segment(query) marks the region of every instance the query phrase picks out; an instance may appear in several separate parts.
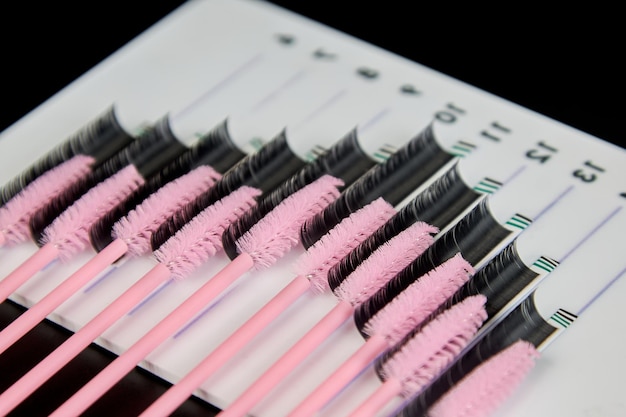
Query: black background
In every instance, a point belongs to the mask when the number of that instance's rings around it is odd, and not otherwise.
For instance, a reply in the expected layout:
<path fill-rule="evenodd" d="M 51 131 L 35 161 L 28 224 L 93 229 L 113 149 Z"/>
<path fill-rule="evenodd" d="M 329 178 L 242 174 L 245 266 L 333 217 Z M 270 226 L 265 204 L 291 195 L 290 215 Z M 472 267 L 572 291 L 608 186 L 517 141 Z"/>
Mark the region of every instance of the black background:
<path fill-rule="evenodd" d="M 626 146 L 623 138 L 624 66 L 622 62 L 624 33 L 616 20 L 622 15 L 617 10 L 595 9 L 586 4 L 579 9 L 548 9 L 544 6 L 505 4 L 490 7 L 464 6 L 443 3 L 431 4 L 390 1 L 369 4 L 340 2 L 278 0 L 274 2 L 519 104 L 622 146 Z M 26 2 L 6 3 L 0 17 L 1 61 L 0 132 L 178 6 L 183 1 L 127 2 L 112 0 L 104 3 Z M 74 361 L 55 379 L 51 380 L 44 392 L 14 414 L 33 416 L 69 395 L 112 359 L 111 355 L 98 349 L 89 349 Z M 0 357 L 0 384 L 4 387 L 60 343 L 67 333 L 46 323 Z M 122 401 L 127 405 L 122 409 L 132 415 L 130 404 L 134 404 L 141 410 L 162 392 L 166 385 L 141 372 L 135 372 L 123 380 L 106 398 L 117 417 L 125 414 L 118 406 Z M 214 415 L 214 411 L 199 402 L 190 401 L 178 410 L 177 415 Z M 11 321 L 21 310 L 8 301 L 0 305 L 0 328 Z M 89 415 L 111 415 L 111 411 L 101 407 Z"/>
<path fill-rule="evenodd" d="M 494 6 L 461 6 L 440 2 L 433 4 L 402 2 L 394 0 L 371 4 L 343 2 L 276 0 L 274 2 L 483 89 L 604 139 L 622 144 L 623 103 L 625 92 L 623 55 L 625 35 L 618 19 L 622 12 L 603 8 L 595 9 L 586 3 L 555 9 L 530 3 Z M 2 110 L 0 114 L 0 131 L 5 128 L 179 5 L 183 0 L 167 0 L 151 2 L 126 2 L 112 0 L 104 3 L 43 2 L 35 6 L 28 2 L 17 2 L 0 15 L 0 38 L 2 42 Z"/>

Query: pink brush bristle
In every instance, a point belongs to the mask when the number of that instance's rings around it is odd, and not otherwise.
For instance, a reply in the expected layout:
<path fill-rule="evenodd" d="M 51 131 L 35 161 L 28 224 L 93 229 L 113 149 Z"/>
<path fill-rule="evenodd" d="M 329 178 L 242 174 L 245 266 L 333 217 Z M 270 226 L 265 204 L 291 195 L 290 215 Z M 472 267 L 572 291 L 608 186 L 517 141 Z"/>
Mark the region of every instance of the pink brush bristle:
<path fill-rule="evenodd" d="M 381 369 L 384 380 L 395 379 L 401 382 L 402 390 L 401 395 L 407 397 L 416 393 L 429 382 L 463 350 L 474 336 L 487 317 L 485 306 L 486 298 L 482 295 L 469 297 L 439 314 L 427 324 L 386 361 Z"/>
<path fill-rule="evenodd" d="M 369 336 L 377 334 L 384 335 L 391 345 L 401 340 L 409 331 L 417 326 L 433 312 L 447 299 L 457 291 L 459 287 L 465 283 L 474 272 L 474 269 L 459 253 L 433 270 L 421 277 L 387 304 L 384 308 L 371 318 L 363 328 L 363 332 Z"/>
<path fill-rule="evenodd" d="M 238 247 L 245 255 L 239 255 L 195 292 L 166 317 L 85 385 L 52 414 L 53 416 L 76 415 L 86 409 L 127 373 L 131 371 L 142 359 L 220 294 L 234 281 L 248 270 L 268 267 L 299 242 L 299 231 L 304 221 L 322 210 L 339 195 L 338 187 L 342 185 L 342 181 L 330 176 L 323 176 L 290 196 L 283 201 L 240 238 L 243 242 Z M 210 256 L 221 248 L 221 236 L 223 232 L 207 234 L 203 233 L 207 226 L 198 227 L 194 222 L 198 216 L 181 230 L 179 239 L 172 238 L 155 253 L 161 265 L 167 267 L 171 276 L 179 279 L 185 277 Z M 202 220 L 212 224 L 215 216 L 208 213 Z M 226 214 L 233 208 L 218 207 Z"/>
<path fill-rule="evenodd" d="M 209 166 L 201 166 L 165 185 L 151 195 L 138 206 L 114 224 L 112 234 L 114 238 L 123 240 L 128 248 L 128 256 L 140 256 L 151 252 L 150 238 L 153 232 L 176 211 L 210 188 L 222 175 Z"/>
<path fill-rule="evenodd" d="M 112 209 L 145 182 L 144 179 L 133 165 L 129 165 L 114 175 L 108 178 L 90 190 L 78 200 L 69 207 L 46 228 L 43 235 L 42 243 L 55 245 L 58 250 L 58 257 L 62 260 L 68 260 L 74 255 L 86 249 L 90 243 L 89 238 L 89 229 L 97 220 Z"/>
<path fill-rule="evenodd" d="M 536 359 L 540 356 L 533 344 L 523 340 L 519 340 L 486 361 L 461 380 L 430 408 L 428 412 L 428 417 L 486 417 L 498 408 L 512 393 L 518 387 L 534 366 Z"/>
<path fill-rule="evenodd" d="M 382 245 L 358 266 L 356 270 L 349 275 L 334 292 L 338 298 L 349 302 L 354 306 L 360 304 L 370 297 L 430 246 L 434 240 L 432 234 L 436 233 L 438 229 L 423 222 L 416 222 Z"/>
<path fill-rule="evenodd" d="M 222 235 L 227 226 L 238 218 L 246 211 L 256 204 L 256 198 L 262 193 L 258 189 L 246 186 L 242 186 L 204 210 L 161 246 L 154 254 L 157 260 L 168 268 L 175 279 L 181 279 L 186 277 L 222 249 Z"/>
<path fill-rule="evenodd" d="M 0 246 L 9 246 L 29 240 L 30 234 L 28 223 L 31 216 L 70 185 L 74 183 L 91 171 L 91 167 L 95 160 L 92 156 L 82 155 L 77 155 L 69 160 L 52 169 L 36 179 L 4 205 L 0 210 Z"/>
<path fill-rule="evenodd" d="M 273 210 L 246 232 L 236 243 L 239 253 L 245 253 L 252 258 L 255 270 L 269 267 L 299 243 L 299 233 L 303 223 L 307 220 L 323 210 L 340 195 L 338 187 L 343 186 L 343 181 L 329 175 L 325 175 L 285 199 Z"/>
<path fill-rule="evenodd" d="M 295 261 L 293 269 L 296 274 L 308 278 L 312 289 L 316 293 L 322 293 L 330 291 L 327 276 L 328 271 L 346 255 L 386 222 L 395 214 L 395 209 L 381 197 L 371 203 L 356 211 L 342 221 L 321 238 Z"/>

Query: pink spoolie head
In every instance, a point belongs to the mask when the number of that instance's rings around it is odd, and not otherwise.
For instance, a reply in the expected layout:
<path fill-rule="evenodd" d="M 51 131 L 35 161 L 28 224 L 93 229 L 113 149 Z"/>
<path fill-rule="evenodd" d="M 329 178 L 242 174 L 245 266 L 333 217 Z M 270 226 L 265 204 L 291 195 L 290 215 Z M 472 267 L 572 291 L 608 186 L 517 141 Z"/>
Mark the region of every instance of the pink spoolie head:
<path fill-rule="evenodd" d="M 69 259 L 74 255 L 86 249 L 89 244 L 89 230 L 96 221 L 111 210 L 138 188 L 146 182 L 133 165 L 129 165 L 91 189 L 56 218 L 44 231 L 42 243 L 55 245 L 58 250 L 60 259 L 64 261 Z"/>
<path fill-rule="evenodd" d="M 178 178 L 168 183 L 151 195 L 113 226 L 112 234 L 115 238 L 123 240 L 128 245 L 128 254 L 132 256 L 139 256 L 149 253 L 151 249 L 150 238 L 157 228 L 173 214 L 178 210 L 212 187 L 221 176 L 218 172 L 208 166 L 201 166 Z"/>
<path fill-rule="evenodd" d="M 469 278 L 474 273 L 474 269 L 459 253 L 418 279 L 392 300 L 368 321 L 362 331 L 369 336 L 379 335 L 385 338 L 391 346 L 397 343 L 413 329 L 419 325 L 445 301 L 455 293 Z"/>
<path fill-rule="evenodd" d="M 329 270 L 386 222 L 395 214 L 394 208 L 382 198 L 378 198 L 369 204 L 359 209 L 343 220 L 321 238 L 296 260 L 294 267 L 295 273 L 309 279 L 313 291 L 317 293 L 330 292 L 327 275 Z"/>
<path fill-rule="evenodd" d="M 506 400 L 519 385 L 534 366 L 535 359 L 539 357 L 539 353 L 531 343 L 523 340 L 519 340 L 498 354 L 490 358 L 465 377 L 432 406 L 428 412 L 430 417 L 485 417 L 490 414 Z"/>
<path fill-rule="evenodd" d="M 91 171 L 91 167 L 95 161 L 93 157 L 85 155 L 77 155 L 40 176 L 4 205 L 0 210 L 0 246 L 11 245 L 26 241 L 30 235 L 28 223 L 33 214 L 66 189 Z"/>
<path fill-rule="evenodd" d="M 154 254 L 157 260 L 169 269 L 173 278 L 182 279 L 188 276 L 200 266 L 222 249 L 222 235 L 228 226 L 256 204 L 256 198 L 262 193 L 258 189 L 246 186 L 241 186 L 220 200 L 209 206 L 196 216 L 173 236 L 164 243 Z"/>
<path fill-rule="evenodd" d="M 340 195 L 338 188 L 343 185 L 343 181 L 328 175 L 324 175 L 291 195 L 285 199 L 237 240 L 236 244 L 238 252 L 250 255 L 257 270 L 269 267 L 299 243 L 300 229 L 305 221 L 320 212 Z"/>
<path fill-rule="evenodd" d="M 433 234 L 437 232 L 437 228 L 422 222 L 416 222 L 380 246 L 368 257 L 333 291 L 337 297 L 356 306 L 364 302 L 428 248 L 433 242 Z"/>
<path fill-rule="evenodd" d="M 382 365 L 382 374 L 385 380 L 394 379 L 400 382 L 402 386 L 402 395 L 407 398 L 418 392 L 456 358 L 467 345 L 474 336 L 487 317 L 485 306 L 486 298 L 483 294 L 469 297 L 438 315 L 421 329 L 390 358 Z"/>

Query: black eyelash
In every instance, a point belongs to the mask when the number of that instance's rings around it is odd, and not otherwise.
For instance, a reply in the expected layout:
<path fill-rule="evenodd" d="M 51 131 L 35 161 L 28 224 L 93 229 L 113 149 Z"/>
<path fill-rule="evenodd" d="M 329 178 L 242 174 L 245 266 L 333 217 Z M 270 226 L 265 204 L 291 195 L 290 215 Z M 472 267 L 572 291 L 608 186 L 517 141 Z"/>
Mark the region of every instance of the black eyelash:
<path fill-rule="evenodd" d="M 407 204 L 384 225 L 370 236 L 339 262 L 328 271 L 328 279 L 331 290 L 339 287 L 345 278 L 351 273 L 382 244 L 418 221 L 423 221 L 440 229 L 451 223 L 464 210 L 477 200 L 481 196 L 463 182 L 458 172 L 458 165 L 455 165 Z"/>
<path fill-rule="evenodd" d="M 89 175 L 80 181 L 69 187 L 61 194 L 51 201 L 45 207 L 34 214 L 29 223 L 31 235 L 35 241 L 39 242 L 46 227 L 68 207 L 81 197 L 88 190 L 128 165 L 134 160 L 140 161 L 145 160 L 148 154 L 147 150 L 158 149 L 163 154 L 168 154 L 172 159 L 180 154 L 187 148 L 175 139 L 171 133 L 167 118 L 163 118 L 154 126 L 113 156 L 105 161 Z M 154 168 L 154 164 L 150 163 L 150 169 L 146 169 L 146 173 Z"/>
<path fill-rule="evenodd" d="M 486 296 L 487 300 L 485 307 L 489 318 L 497 313 L 535 279 L 540 275 L 528 267 L 521 259 L 516 248 L 516 241 L 513 241 L 501 251 L 472 277 L 453 297 L 451 302 L 458 302 L 470 296 L 480 294 Z"/>
<path fill-rule="evenodd" d="M 382 288 L 370 298 L 355 309 L 354 319 L 357 326 L 364 336 L 367 337 L 363 330 L 366 323 L 391 300 L 399 294 L 412 283 L 431 270 L 460 252 L 466 261 L 472 265 L 476 265 L 512 232 L 499 224 L 489 211 L 487 204 L 487 198 L 483 200 L 449 230 L 443 234 L 421 255 L 391 280 Z"/>
<path fill-rule="evenodd" d="M 208 192 L 201 195 L 171 217 L 152 234 L 151 239 L 152 250 L 156 250 L 187 223 L 206 208 L 233 191 L 243 185 L 248 185 L 262 190 L 264 194 L 270 192 L 289 176 L 304 166 L 305 162 L 295 155 L 290 148 L 284 130 L 254 154 L 249 155 L 242 159 L 230 169 L 224 175 Z"/>
<path fill-rule="evenodd" d="M 237 255 L 236 241 L 255 224 L 287 197 L 325 174 L 331 175 L 344 181 L 344 186 L 353 182 L 364 172 L 376 163 L 364 153 L 358 142 L 355 129 L 353 130 L 327 151 L 308 164 L 260 201 L 257 206 L 247 212 L 236 222 L 230 225 L 222 236 L 223 247 L 228 256 L 233 260 Z"/>
<path fill-rule="evenodd" d="M 0 206 L 6 203 L 37 178 L 51 169 L 79 154 L 92 156 L 95 160 L 94 167 L 131 142 L 133 138 L 124 131 L 117 120 L 113 106 L 101 115 L 55 147 L 3 186 L 0 190 Z"/>
<path fill-rule="evenodd" d="M 138 189 L 127 199 L 97 221 L 90 230 L 90 239 L 93 246 L 97 251 L 101 251 L 113 241 L 112 228 L 115 223 L 152 194 L 166 184 L 176 179 L 201 165 L 209 165 L 217 171 L 222 173 L 245 155 L 233 144 L 224 123 L 202 137 L 187 150 L 159 172 L 151 177 L 146 184 Z"/>
<path fill-rule="evenodd" d="M 306 222 L 301 231 L 301 240 L 306 249 L 311 246 L 344 218 L 365 205 L 380 197 L 392 205 L 400 203 L 403 199 L 453 158 L 451 154 L 447 153 L 437 144 L 431 125 L 394 153 L 385 163 L 376 165 L 343 192 L 341 196 L 330 205 L 321 213 Z"/>
<path fill-rule="evenodd" d="M 477 341 L 459 358 L 443 372 L 421 392 L 417 396 L 410 400 L 396 416 L 401 417 L 410 417 L 418 415 L 424 415 L 431 406 L 465 376 L 484 362 L 520 339 L 528 341 L 537 347 L 557 330 L 543 319 L 536 309 L 533 297 L 529 296 L 501 322 Z"/>

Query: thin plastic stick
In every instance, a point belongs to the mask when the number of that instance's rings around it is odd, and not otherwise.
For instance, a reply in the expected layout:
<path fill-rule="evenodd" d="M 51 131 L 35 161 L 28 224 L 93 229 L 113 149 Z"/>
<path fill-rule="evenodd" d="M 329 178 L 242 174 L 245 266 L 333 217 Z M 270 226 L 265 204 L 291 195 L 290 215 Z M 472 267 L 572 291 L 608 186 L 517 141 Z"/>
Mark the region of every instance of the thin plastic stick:
<path fill-rule="evenodd" d="M 244 346 L 257 335 L 310 288 L 310 281 L 304 277 L 297 276 L 267 304 L 240 327 L 182 379 L 163 394 L 142 413 L 140 417 L 168 416 L 181 404 L 214 372 L 230 359 Z"/>
<path fill-rule="evenodd" d="M 15 269 L 0 282 L 0 302 L 4 301 L 16 290 L 30 278 L 59 256 L 59 249 L 53 244 L 49 243 L 40 248 L 30 257 Z"/>
<path fill-rule="evenodd" d="M 129 372 L 157 346 L 173 334 L 196 314 L 241 276 L 252 268 L 254 264 L 252 258 L 246 253 L 239 255 L 178 307 L 129 348 L 106 367 L 49 416 L 57 416 L 79 415 L 125 375 Z"/>
<path fill-rule="evenodd" d="M 240 396 L 228 407 L 218 414 L 221 417 L 245 416 L 250 409 L 256 404 L 270 391 L 276 386 L 294 369 L 336 330 L 353 315 L 353 307 L 349 302 L 341 301 L 328 313 L 259 378 Z"/>
<path fill-rule="evenodd" d="M 363 345 L 308 396 L 291 412 L 289 413 L 288 417 L 302 417 L 311 416 L 321 409 L 339 392 L 375 360 L 375 358 L 389 348 L 388 343 L 383 336 L 374 335 Z"/>
<path fill-rule="evenodd" d="M 374 392 L 365 399 L 348 417 L 374 417 L 381 409 L 389 404 L 392 399 L 396 397 L 401 393 L 403 388 L 401 383 L 397 380 L 392 378 L 386 381 Z"/>
<path fill-rule="evenodd" d="M 0 332 L 0 354 L 3 352 L 24 335 L 82 287 L 93 277 L 104 270 L 121 256 L 125 254 L 127 250 L 127 244 L 119 239 L 114 241 L 70 276 L 38 302 L 22 314 Z"/>
<path fill-rule="evenodd" d="M 170 276 L 170 270 L 162 264 L 158 264 L 125 292 L 39 363 L 15 383 L 0 395 L 0 415 L 4 415 L 9 412 L 19 404 L 92 342 L 105 330 L 153 291 Z"/>

